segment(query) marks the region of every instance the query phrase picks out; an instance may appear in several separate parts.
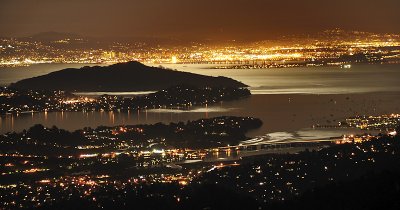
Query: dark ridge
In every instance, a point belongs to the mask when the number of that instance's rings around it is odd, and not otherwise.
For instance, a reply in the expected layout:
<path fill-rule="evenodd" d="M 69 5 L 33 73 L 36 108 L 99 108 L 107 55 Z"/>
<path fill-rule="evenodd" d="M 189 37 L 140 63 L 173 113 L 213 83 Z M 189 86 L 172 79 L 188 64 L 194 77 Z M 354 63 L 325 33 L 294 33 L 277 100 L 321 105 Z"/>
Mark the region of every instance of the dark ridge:
<path fill-rule="evenodd" d="M 235 80 L 225 77 L 214 77 L 154 67 L 146 66 L 138 62 L 126 62 L 103 67 L 98 66 L 90 67 L 85 67 L 78 69 L 70 68 L 50 73 L 46 75 L 40 76 L 19 81 L 10 85 L 11 88 L 21 89 L 44 90 L 84 91 L 155 91 L 165 89 L 172 86 L 181 85 L 190 85 L 196 87 L 233 87 L 237 88 L 242 87 L 247 87 L 247 85 Z"/>
<path fill-rule="evenodd" d="M 73 39 L 83 38 L 83 37 L 77 34 L 68 33 L 64 33 L 60 32 L 48 31 L 50 32 L 43 32 L 36 34 L 33 35 L 28 38 L 30 38 L 37 41 L 46 42 L 54 41 L 68 38 Z"/>

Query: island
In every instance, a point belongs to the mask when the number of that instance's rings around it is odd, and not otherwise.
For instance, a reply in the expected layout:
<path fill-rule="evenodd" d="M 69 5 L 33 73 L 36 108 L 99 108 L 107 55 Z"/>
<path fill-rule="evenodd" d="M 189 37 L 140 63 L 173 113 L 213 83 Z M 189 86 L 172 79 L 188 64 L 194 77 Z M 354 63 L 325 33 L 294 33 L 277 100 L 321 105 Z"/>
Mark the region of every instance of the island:
<path fill-rule="evenodd" d="M 95 92 L 107 91 L 111 92 L 126 91 L 156 91 L 179 85 L 189 85 L 201 88 L 206 87 L 232 87 L 236 88 L 243 87 L 247 87 L 247 85 L 235 80 L 225 77 L 215 77 L 207 76 L 157 67 L 150 67 L 137 62 L 125 62 L 103 67 L 99 66 L 89 67 L 83 67 L 79 69 L 70 68 L 54 72 L 44 75 L 19 81 L 10 85 L 11 88 L 22 89 L 45 90 L 53 91 L 56 90 L 86 92 L 84 91 Z"/>

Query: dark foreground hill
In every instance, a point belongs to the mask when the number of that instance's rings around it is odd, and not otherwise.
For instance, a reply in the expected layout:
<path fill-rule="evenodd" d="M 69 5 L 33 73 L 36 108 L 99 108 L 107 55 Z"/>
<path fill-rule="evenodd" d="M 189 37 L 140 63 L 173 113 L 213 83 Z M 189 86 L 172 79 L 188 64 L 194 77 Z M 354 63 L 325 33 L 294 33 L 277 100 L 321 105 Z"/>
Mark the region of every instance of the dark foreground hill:
<path fill-rule="evenodd" d="M 91 67 L 85 67 L 78 69 L 69 68 L 45 75 L 19 81 L 10 85 L 10 87 L 20 89 L 47 90 L 82 91 L 149 91 L 165 89 L 172 86 L 181 85 L 189 85 L 197 87 L 247 87 L 245 84 L 229 78 L 223 77 L 214 77 L 160 68 L 146 66 L 138 62 L 127 62 L 104 67 L 97 66 Z"/>

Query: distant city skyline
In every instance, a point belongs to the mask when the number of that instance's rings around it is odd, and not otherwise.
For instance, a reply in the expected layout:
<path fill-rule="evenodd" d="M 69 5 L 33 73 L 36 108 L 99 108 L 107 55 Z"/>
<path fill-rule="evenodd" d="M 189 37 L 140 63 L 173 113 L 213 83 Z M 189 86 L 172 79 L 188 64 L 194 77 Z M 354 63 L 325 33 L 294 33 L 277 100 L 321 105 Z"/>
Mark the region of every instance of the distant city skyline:
<path fill-rule="evenodd" d="M 317 0 L 293 1 L 289 0 L 280 1 L 258 0 L 247 1 L 241 0 L 221 0 L 217 1 L 205 0 L 201 1 L 163 0 L 140 1 L 134 0 L 119 0 L 115 1 L 97 0 L 78 1 L 74 0 L 64 1 L 42 0 L 29 1 L 15 0 L 0 0 L 0 36 L 9 36 L 14 37 L 29 36 L 37 33 L 51 31 L 71 33 L 87 36 L 102 37 L 144 37 L 175 38 L 189 40 L 209 39 L 220 40 L 234 39 L 243 40 L 257 40 L 289 34 L 311 33 L 327 29 L 336 28 L 384 33 L 400 33 L 400 14 L 398 10 L 400 6 L 400 1 L 396 0 L 368 1 L 358 0 L 345 1 L 339 0 L 330 2 Z"/>

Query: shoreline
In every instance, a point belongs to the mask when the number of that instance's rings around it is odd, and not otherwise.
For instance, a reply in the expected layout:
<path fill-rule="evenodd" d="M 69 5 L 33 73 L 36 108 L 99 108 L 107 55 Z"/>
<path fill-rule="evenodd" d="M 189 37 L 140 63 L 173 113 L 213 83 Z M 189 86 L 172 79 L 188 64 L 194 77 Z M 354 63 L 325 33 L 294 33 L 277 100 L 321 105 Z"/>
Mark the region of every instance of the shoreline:
<path fill-rule="evenodd" d="M 35 124 L 42 124 L 48 127 L 55 125 L 60 128 L 68 130 L 75 130 L 85 127 L 89 127 L 138 124 L 151 124 L 159 122 L 167 123 L 184 121 L 221 116 L 232 116 L 253 117 L 260 118 L 263 122 L 263 126 L 259 129 L 248 132 L 249 137 L 262 136 L 269 133 L 284 132 L 296 132 L 302 129 L 311 129 L 314 124 L 333 125 L 346 118 L 358 115 L 380 115 L 385 114 L 400 113 L 400 92 L 380 92 L 376 94 L 325 94 L 321 95 L 311 94 L 271 94 L 253 95 L 248 98 L 240 100 L 224 102 L 210 106 L 201 106 L 197 107 L 198 111 L 187 111 L 183 112 L 174 110 L 166 112 L 155 109 L 153 112 L 148 110 L 123 112 L 98 112 L 94 111 L 78 112 L 54 112 L 27 114 L 17 116 L 13 115 L 2 116 L 0 120 L 1 134 L 10 131 L 19 131 L 30 127 Z"/>

